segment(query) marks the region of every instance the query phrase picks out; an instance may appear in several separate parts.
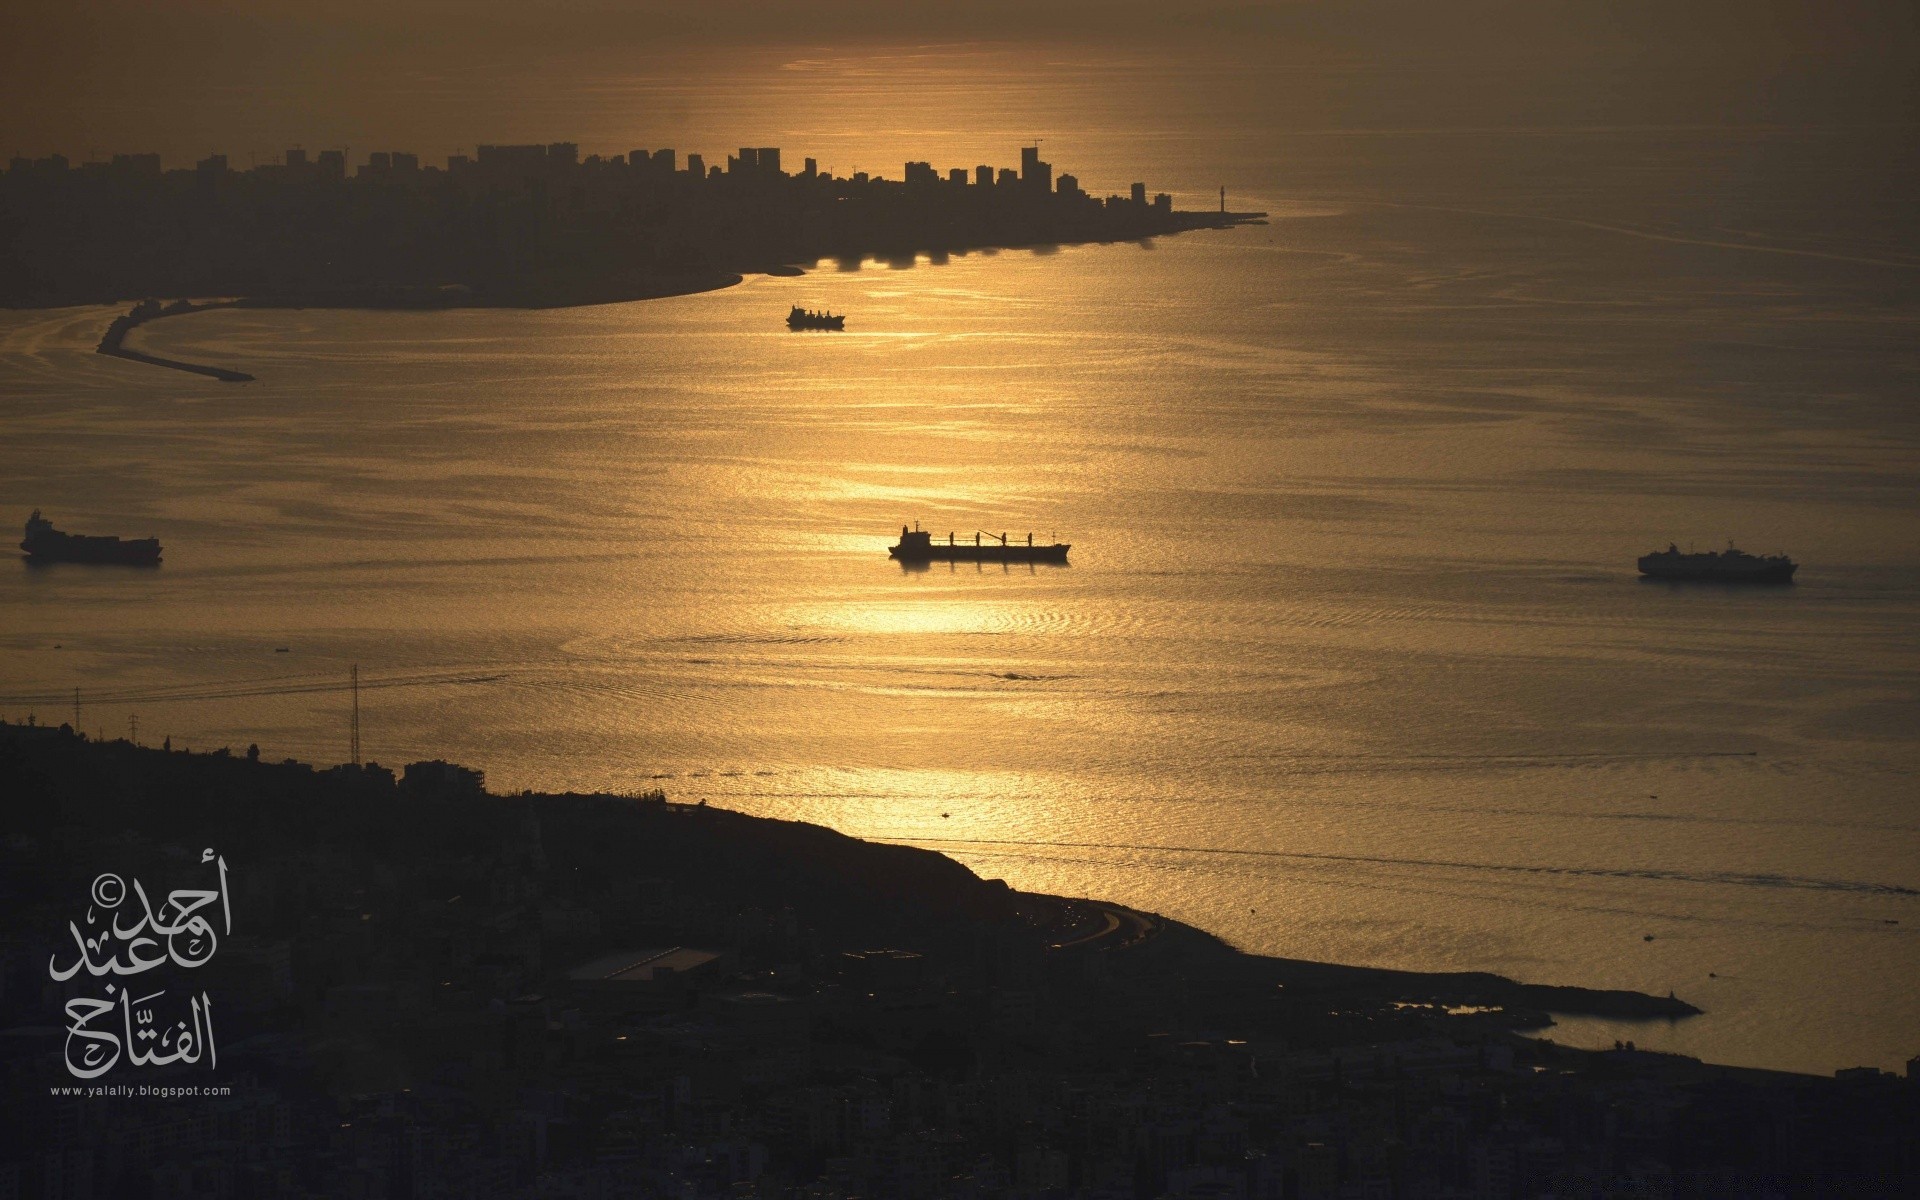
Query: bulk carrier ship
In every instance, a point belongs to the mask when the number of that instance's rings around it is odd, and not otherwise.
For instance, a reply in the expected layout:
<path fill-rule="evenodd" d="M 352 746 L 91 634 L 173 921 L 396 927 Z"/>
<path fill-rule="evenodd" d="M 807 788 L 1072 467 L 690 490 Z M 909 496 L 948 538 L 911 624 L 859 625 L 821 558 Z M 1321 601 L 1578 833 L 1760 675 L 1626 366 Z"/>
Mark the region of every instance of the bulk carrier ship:
<path fill-rule="evenodd" d="M 1030 532 L 1023 543 L 1010 541 L 1007 534 L 994 535 L 976 531 L 970 543 L 960 543 L 952 532 L 945 543 L 934 543 L 931 533 L 903 526 L 898 544 L 889 548 L 889 556 L 905 563 L 923 563 L 931 561 L 1024 562 L 1043 562 L 1066 563 L 1070 544 L 1060 543 L 1035 545 Z"/>

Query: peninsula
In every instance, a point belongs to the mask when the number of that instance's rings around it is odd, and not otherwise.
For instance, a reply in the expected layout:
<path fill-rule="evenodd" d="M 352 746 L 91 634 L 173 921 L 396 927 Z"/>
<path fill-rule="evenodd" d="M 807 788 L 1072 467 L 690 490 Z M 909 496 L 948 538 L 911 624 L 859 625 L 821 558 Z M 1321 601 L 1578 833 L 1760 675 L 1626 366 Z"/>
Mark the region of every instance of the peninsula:
<path fill-rule="evenodd" d="M 318 768 L 244 752 L 189 753 L 86 738 L 69 728 L 0 723 L 0 786 L 9 816 L 0 886 L 6 919 L 0 1072 L 20 1087 L 68 1084 L 60 1001 L 102 981 L 48 985 L 48 964 L 74 957 L 69 925 L 104 872 L 145 880 L 151 896 L 217 860 L 232 928 L 197 981 L 217 1014 L 218 1065 L 122 1066 L 101 1084 L 239 1085 L 202 1106 L 114 1105 L 110 1121 L 70 1119 L 75 1097 L 35 1108 L 20 1133 L 43 1152 L 24 1169 L 27 1192 L 81 1154 L 107 1192 L 177 1177 L 204 1191 L 335 1194 L 379 1176 L 380 1194 L 1033 1197 L 1636 1194 L 1897 1194 L 1914 1183 L 1920 1086 L 1864 1068 L 1829 1079 L 1729 1068 L 1630 1049 L 1581 1053 L 1520 1036 L 1555 1010 L 1669 1019 L 1694 1010 L 1671 998 L 1522 985 L 1490 975 L 1425 975 L 1256 958 L 1168 919 L 1109 903 L 1021 893 L 926 849 L 861 842 L 820 827 L 671 802 L 659 793 L 493 795 L 479 772 L 443 762 Z M 217 1153 L 167 1133 L 183 1119 L 273 1132 Z"/>
<path fill-rule="evenodd" d="M 1024 146 L 1019 169 L 981 165 L 938 173 L 928 162 L 907 162 L 898 180 L 821 171 L 812 158 L 790 173 L 775 147 L 744 147 L 720 164 L 667 148 L 581 157 L 574 143 L 483 146 L 436 167 L 400 150 L 375 152 L 351 168 L 343 151 L 287 151 L 284 161 L 237 172 L 217 153 L 187 168 L 164 169 L 158 154 L 124 154 L 75 165 L 61 155 L 13 159 L 0 179 L 0 305 L 20 307 L 114 302 L 145 297 L 242 297 L 254 305 L 331 307 L 548 306 L 645 298 L 725 287 L 746 272 L 792 273 L 793 264 L 1020 246 L 1126 240 L 1261 221 L 1265 213 L 1227 211 L 1224 189 L 1217 210 L 1176 211 L 1169 196 L 1135 181 L 1124 194 L 1093 195 Z"/>

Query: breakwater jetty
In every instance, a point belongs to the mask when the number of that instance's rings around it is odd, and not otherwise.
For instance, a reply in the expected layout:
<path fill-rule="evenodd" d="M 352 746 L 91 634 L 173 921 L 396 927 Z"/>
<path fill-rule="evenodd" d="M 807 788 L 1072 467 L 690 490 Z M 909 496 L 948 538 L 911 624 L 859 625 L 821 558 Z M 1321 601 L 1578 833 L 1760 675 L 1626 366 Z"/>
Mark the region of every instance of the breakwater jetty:
<path fill-rule="evenodd" d="M 202 375 L 225 382 L 248 382 L 254 379 L 252 375 L 219 367 L 190 363 L 148 354 L 125 346 L 126 334 L 149 320 L 229 305 L 218 303 L 195 304 L 183 298 L 165 306 L 153 298 L 141 302 L 128 312 L 113 321 L 97 346 L 97 352 L 134 361 Z"/>

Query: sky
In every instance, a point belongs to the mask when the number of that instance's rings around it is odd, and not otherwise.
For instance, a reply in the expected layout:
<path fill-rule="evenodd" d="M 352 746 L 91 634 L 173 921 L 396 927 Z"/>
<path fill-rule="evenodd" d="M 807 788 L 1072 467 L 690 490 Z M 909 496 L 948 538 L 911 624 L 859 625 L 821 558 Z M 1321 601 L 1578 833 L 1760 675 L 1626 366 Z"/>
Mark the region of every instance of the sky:
<path fill-rule="evenodd" d="M 1485 103 L 1457 119 L 1509 123 L 1528 119 L 1540 101 L 1539 81 L 1568 77 L 1568 87 L 1607 86 L 1596 73 L 1634 77 L 1613 91 L 1673 97 L 1666 119 L 1736 119 L 1695 98 L 1719 76 L 1780 81 L 1781 96 L 1754 98 L 1742 82 L 1743 120 L 1907 123 L 1920 119 L 1920 4 L 1899 0 L 1293 0 L 1252 5 L 1195 0 L 991 0 L 902 4 L 892 0 L 673 0 L 558 0 L 489 4 L 424 0 L 6 0 L 0 23 L 0 155 L 63 153 L 72 157 L 158 149 L 176 166 L 206 153 L 369 140 L 431 149 L 488 140 L 511 105 L 581 103 L 586 83 L 694 70 L 727 87 L 730 70 L 778 68 L 781 48 L 812 54 L 958 42 L 1128 45 L 1171 54 L 1227 53 L 1280 70 L 1347 66 L 1376 73 L 1383 93 L 1409 77 L 1408 116 L 1450 93 L 1473 94 Z"/>

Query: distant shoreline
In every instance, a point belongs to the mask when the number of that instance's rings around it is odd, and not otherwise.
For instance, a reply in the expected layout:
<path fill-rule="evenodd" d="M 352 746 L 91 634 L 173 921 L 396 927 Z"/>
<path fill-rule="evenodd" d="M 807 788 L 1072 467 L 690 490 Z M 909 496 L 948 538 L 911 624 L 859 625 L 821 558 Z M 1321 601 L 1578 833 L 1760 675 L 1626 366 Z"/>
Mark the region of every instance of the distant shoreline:
<path fill-rule="evenodd" d="M 735 286 L 754 273 L 779 278 L 802 278 L 814 269 L 790 260 L 736 268 L 669 273 L 612 280 L 537 280 L 487 288 L 462 283 L 432 284 L 379 283 L 260 293 L 184 294 L 127 325 L 127 331 L 149 319 L 218 307 L 277 309 L 422 310 L 473 308 L 541 309 L 590 306 L 694 295 Z M 923 255 L 962 255 L 995 251 L 1036 250 L 1137 242 L 1204 229 L 1229 229 L 1268 222 L 1266 212 L 1173 212 L 1171 225 L 1137 234 L 1011 242 L 993 240 L 892 249 L 870 248 L 821 255 L 813 261 L 890 261 Z M 83 296 L 64 294 L 29 303 L 0 303 L 0 308 L 23 312 L 94 304 L 112 306 L 128 303 L 127 295 Z M 100 351 L 140 361 L 155 361 L 155 356 L 104 348 Z M 207 373 L 197 366 L 163 361 L 159 364 Z"/>
<path fill-rule="evenodd" d="M 811 269 L 791 263 L 773 263 L 738 272 L 718 271 L 665 275 L 614 282 L 542 282 L 487 293 L 464 284 L 430 285 L 377 284 L 284 293 L 212 298 L 184 296 L 163 304 L 151 298 L 138 302 L 129 312 L 113 320 L 96 348 L 97 353 L 208 377 L 224 382 L 253 382 L 255 376 L 232 369 L 165 358 L 124 346 L 127 333 L 151 320 L 220 308 L 285 310 L 334 309 L 345 311 L 435 311 L 481 308 L 538 310 L 615 304 L 695 295 L 740 285 L 749 273 L 778 278 L 803 278 Z M 1150 236 L 1169 236 L 1197 229 L 1222 229 L 1265 222 L 1265 212 L 1179 212 L 1171 215 L 1181 219 L 1174 227 Z M 1110 245 L 1142 239 L 1122 237 L 1010 244 L 992 243 L 902 251 L 898 255 L 951 254 L 1088 245 Z M 896 255 L 887 251 L 860 252 L 858 260 L 890 261 Z M 71 297 L 59 303 L 7 306 L 26 310 L 72 306 Z M 106 303 L 125 303 L 123 297 Z"/>

